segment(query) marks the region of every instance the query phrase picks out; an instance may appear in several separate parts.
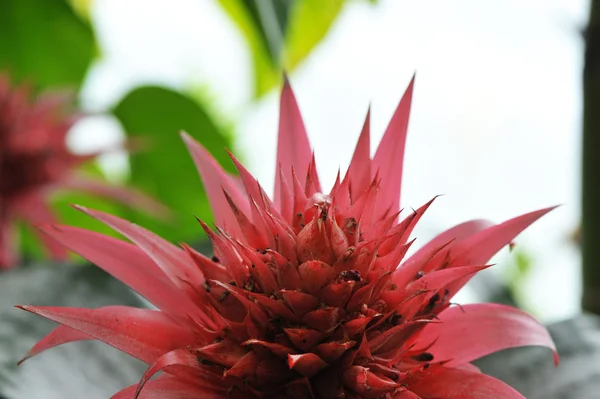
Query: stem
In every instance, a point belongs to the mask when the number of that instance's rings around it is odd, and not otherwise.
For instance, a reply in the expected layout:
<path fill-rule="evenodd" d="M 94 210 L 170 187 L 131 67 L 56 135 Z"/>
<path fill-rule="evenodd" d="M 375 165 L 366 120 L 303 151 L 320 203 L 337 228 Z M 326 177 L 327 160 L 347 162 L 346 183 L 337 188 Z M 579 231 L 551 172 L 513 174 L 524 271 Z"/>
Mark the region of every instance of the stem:
<path fill-rule="evenodd" d="M 591 5 L 589 23 L 585 38 L 586 47 L 585 52 L 585 63 L 583 75 L 583 131 L 582 154 L 583 161 L 582 168 L 582 252 L 583 274 L 583 288 L 582 309 L 600 315 L 600 0 L 592 0 Z"/>

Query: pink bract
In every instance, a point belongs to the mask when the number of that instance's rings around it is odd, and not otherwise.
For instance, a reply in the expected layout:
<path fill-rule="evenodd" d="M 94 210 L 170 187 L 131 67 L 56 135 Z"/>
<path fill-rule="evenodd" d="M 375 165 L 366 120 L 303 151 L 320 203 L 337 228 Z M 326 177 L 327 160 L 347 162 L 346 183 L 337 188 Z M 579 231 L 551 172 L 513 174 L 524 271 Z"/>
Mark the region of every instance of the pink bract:
<path fill-rule="evenodd" d="M 87 339 L 99 339 L 147 363 L 149 367 L 139 384 L 121 390 L 112 399 L 255 398 L 384 398 L 388 399 L 439 398 L 523 398 L 516 390 L 478 370 L 470 361 L 503 349 L 536 344 L 557 351 L 546 329 L 520 310 L 497 304 L 450 305 L 451 298 L 474 274 L 488 267 L 487 260 L 551 208 L 528 213 L 497 225 L 479 219 L 449 228 L 406 259 L 411 232 L 433 200 L 400 219 L 400 188 L 404 149 L 413 89 L 412 81 L 396 110 L 374 157 L 370 157 L 369 116 L 364 126 L 347 174 L 338 178 L 331 192 L 324 193 L 295 98 L 287 80 L 282 90 L 275 195 L 271 201 L 252 175 L 232 156 L 240 177 L 227 174 L 203 147 L 187 135 L 183 136 L 202 178 L 215 215 L 216 232 L 200 222 L 212 242 L 215 256 L 209 259 L 186 245 L 176 247 L 141 227 L 102 212 L 79 208 L 127 237 L 131 243 L 72 227 L 48 225 L 42 231 L 129 285 L 159 309 L 153 310 L 117 306 L 94 309 L 20 306 L 26 310 L 62 324 L 31 349 L 27 358 L 62 343 Z"/>

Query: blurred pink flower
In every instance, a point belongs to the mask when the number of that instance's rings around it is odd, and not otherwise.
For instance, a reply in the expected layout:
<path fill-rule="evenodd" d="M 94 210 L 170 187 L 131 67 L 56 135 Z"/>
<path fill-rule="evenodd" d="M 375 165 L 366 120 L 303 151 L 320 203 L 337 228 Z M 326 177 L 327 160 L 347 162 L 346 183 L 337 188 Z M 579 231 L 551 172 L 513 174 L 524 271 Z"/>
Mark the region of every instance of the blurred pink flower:
<path fill-rule="evenodd" d="M 48 201 L 49 196 L 58 189 L 77 190 L 116 199 L 122 202 L 147 209 L 163 212 L 161 205 L 133 190 L 112 186 L 100 181 L 75 175 L 77 166 L 94 158 L 99 154 L 75 155 L 67 148 L 66 135 L 79 116 L 69 108 L 69 96 L 57 93 L 46 94 L 33 99 L 26 86 L 13 87 L 7 76 L 0 74 L 0 269 L 13 267 L 18 263 L 15 223 L 18 219 L 29 224 L 54 223 L 55 217 Z M 52 258 L 61 259 L 66 255 L 65 249 L 48 236 L 40 234 L 43 245 Z"/>

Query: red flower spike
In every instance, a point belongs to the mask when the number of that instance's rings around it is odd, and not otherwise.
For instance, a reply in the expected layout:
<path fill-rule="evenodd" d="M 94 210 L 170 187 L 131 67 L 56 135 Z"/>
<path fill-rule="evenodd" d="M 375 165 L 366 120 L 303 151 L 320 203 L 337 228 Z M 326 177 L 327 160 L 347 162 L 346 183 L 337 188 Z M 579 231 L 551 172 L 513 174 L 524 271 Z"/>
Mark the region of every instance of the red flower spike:
<path fill-rule="evenodd" d="M 119 306 L 108 307 L 97 309 L 67 308 L 24 306 L 18 306 L 23 310 L 40 315 L 105 342 L 112 346 L 148 363 L 152 363 L 163 354 L 180 347 L 184 347 L 194 342 L 196 333 L 189 325 L 185 325 L 183 320 L 177 322 L 163 312 Z"/>
<path fill-rule="evenodd" d="M 400 202 L 402 173 L 404 154 L 404 148 L 406 139 L 415 78 L 413 77 L 396 110 L 385 132 L 381 142 L 377 149 L 371 164 L 371 172 L 378 171 L 382 179 L 386 182 L 378 201 L 378 217 L 382 217 L 382 212 L 391 207 L 393 212 L 399 208 Z"/>
<path fill-rule="evenodd" d="M 360 197 L 362 193 L 360 190 L 368 186 L 371 178 L 370 142 L 370 106 L 365 119 L 364 125 L 346 175 L 343 181 L 348 186 L 350 198 L 354 200 Z M 351 204 L 343 204 L 347 206 Z M 353 184 L 350 186 L 350 181 Z"/>
<path fill-rule="evenodd" d="M 12 87 L 7 76 L 0 71 L 0 270 L 15 267 L 19 263 L 18 244 L 16 237 L 16 222 L 21 221 L 29 225 L 52 224 L 57 222 L 50 200 L 51 195 L 59 191 L 75 191 L 113 200 L 141 209 L 160 217 L 166 217 L 169 213 L 161 204 L 134 190 L 110 185 L 105 182 L 76 174 L 78 167 L 103 153 L 113 150 L 109 148 L 94 154 L 76 155 L 67 147 L 67 133 L 80 117 L 71 108 L 72 97 L 61 93 L 50 93 L 33 98 L 27 86 Z M 65 259 L 68 251 L 48 235 L 38 234 L 43 248 L 49 257 L 55 259 Z"/>
<path fill-rule="evenodd" d="M 357 393 L 364 398 L 377 398 L 388 393 L 393 392 L 401 385 L 383 376 L 380 376 L 372 372 L 367 368 L 355 365 L 350 367 L 343 376 L 344 384 L 353 391 Z"/>
<path fill-rule="evenodd" d="M 306 179 L 305 190 L 306 196 L 309 197 L 316 193 L 321 193 L 322 191 L 320 183 L 318 177 L 316 167 L 316 163 L 315 158 L 313 152 L 311 162 L 309 166 Z"/>
<path fill-rule="evenodd" d="M 169 281 L 166 274 L 137 246 L 120 240 L 97 233 L 74 227 L 66 226 L 40 226 L 40 231 L 97 265 L 117 279 L 129 286 L 154 305 L 160 308 L 179 315 L 193 314 L 197 311 L 195 306 L 188 296 Z"/>
<path fill-rule="evenodd" d="M 484 269 L 489 258 L 550 209 L 532 212 L 497 225 L 480 220 L 463 223 L 441 234 L 404 261 L 414 228 L 433 200 L 399 220 L 400 177 L 413 85 L 412 81 L 391 121 L 373 160 L 370 156 L 369 113 L 345 178 L 338 177 L 330 194 L 322 194 L 314 160 L 291 86 L 287 80 L 282 91 L 275 200 L 271 202 L 254 177 L 231 155 L 241 177 L 239 181 L 225 173 L 201 145 L 184 136 L 197 165 L 215 211 L 216 229 L 200 223 L 212 242 L 217 259 L 213 261 L 184 245 L 181 250 L 143 229 L 101 212 L 83 210 L 130 238 L 133 244 L 74 228 L 49 226 L 42 229 L 48 236 L 84 256 L 133 288 L 160 309 L 156 311 L 111 307 L 94 310 L 25 307 L 30 311 L 63 324 L 39 342 L 26 357 L 63 343 L 97 338 L 147 362 L 150 367 L 139 383 L 116 394 L 113 398 L 185 399 L 189 398 L 310 399 L 341 398 L 351 399 L 488 398 L 522 398 L 514 389 L 481 373 L 469 362 L 498 350 L 525 345 L 540 345 L 557 351 L 546 329 L 521 311 L 500 305 L 484 304 L 451 307 L 452 296 L 476 273 Z M 158 370 L 164 374 L 149 381 Z"/>
<path fill-rule="evenodd" d="M 280 165 L 278 171 L 278 178 L 280 182 L 281 210 L 281 214 L 285 220 L 290 220 L 293 218 L 294 206 L 294 198 L 293 193 L 284 176 Z"/>
<path fill-rule="evenodd" d="M 426 263 L 438 252 L 446 246 L 455 241 L 460 241 L 469 237 L 494 225 L 492 222 L 485 220 L 472 220 L 455 226 L 443 232 L 419 249 L 403 263 L 403 268 L 408 269 L 414 274 L 423 269 Z M 411 274 L 406 270 L 406 275 Z"/>
<path fill-rule="evenodd" d="M 326 334 L 322 333 L 318 331 L 305 328 L 297 329 L 292 328 L 288 328 L 283 331 L 293 344 L 293 345 L 303 351 L 307 351 L 314 347 L 325 338 Z"/>
<path fill-rule="evenodd" d="M 238 226 L 232 211 L 228 205 L 223 193 L 223 189 L 227 191 L 240 207 L 241 207 L 243 195 L 232 177 L 225 172 L 215 159 L 211 157 L 207 150 L 186 133 L 181 133 L 181 136 L 191 154 L 198 171 L 204 182 L 205 190 L 208 197 L 217 223 L 222 226 L 226 225 L 229 230 L 237 236 L 241 236 L 241 231 Z"/>
<path fill-rule="evenodd" d="M 320 371 L 328 366 L 326 362 L 318 356 L 312 353 L 303 353 L 305 354 L 293 355 L 288 355 L 288 365 L 290 369 L 296 371 L 302 375 L 308 377 L 313 377 Z"/>
<path fill-rule="evenodd" d="M 186 244 L 181 244 L 182 247 L 188 254 L 192 259 L 196 265 L 201 271 L 205 278 L 208 279 L 224 281 L 229 281 L 232 279 L 230 273 L 228 269 L 211 259 L 201 254 Z"/>
<path fill-rule="evenodd" d="M 279 136 L 277 150 L 277 158 L 276 165 L 281 166 L 285 180 L 289 182 L 293 181 L 292 176 L 292 168 L 295 169 L 296 174 L 304 178 L 307 174 L 308 169 L 312 154 L 305 127 L 298 106 L 296 99 L 289 82 L 286 77 L 282 90 L 280 104 Z M 275 185 L 275 198 L 274 202 L 277 207 L 281 206 L 279 182 L 276 178 Z"/>
<path fill-rule="evenodd" d="M 424 342 L 429 337 L 436 342 L 428 351 L 433 354 L 436 361 L 449 361 L 445 365 L 449 366 L 467 363 L 489 354 L 506 348 L 544 343 L 548 347 L 556 351 L 553 341 L 546 329 L 542 328 L 533 318 L 518 309 L 498 304 L 472 304 L 459 307 L 450 307 L 439 314 L 440 323 L 426 326 L 422 333 Z M 555 351 L 554 361 L 557 365 L 559 360 Z M 475 324 L 480 327 L 476 330 L 470 327 Z M 478 338 L 473 335 L 477 334 Z"/>
<path fill-rule="evenodd" d="M 337 361 L 347 350 L 355 346 L 357 342 L 353 341 L 338 342 L 332 341 L 334 342 L 329 342 L 318 345 L 314 349 L 317 355 L 324 360 L 329 363 L 333 363 Z"/>
<path fill-rule="evenodd" d="M 285 360 L 289 354 L 295 354 L 296 352 L 295 350 L 287 346 L 282 345 L 277 343 L 268 342 L 255 339 L 250 339 L 242 344 L 252 347 L 263 347 L 267 349 L 271 352 L 276 356 Z"/>
<path fill-rule="evenodd" d="M 96 338 L 82 332 L 70 328 L 64 325 L 60 325 L 47 335 L 32 348 L 29 351 L 17 364 L 19 365 L 28 359 L 46 350 L 66 343 L 87 340 L 92 340 Z"/>
<path fill-rule="evenodd" d="M 170 368 L 177 367 L 183 367 L 195 371 L 202 368 L 202 364 L 192 350 L 186 349 L 177 349 L 166 353 L 156 360 L 156 362 L 145 372 L 136 389 L 133 399 L 138 399 L 142 389 L 152 376 L 162 370 L 166 371 Z"/>

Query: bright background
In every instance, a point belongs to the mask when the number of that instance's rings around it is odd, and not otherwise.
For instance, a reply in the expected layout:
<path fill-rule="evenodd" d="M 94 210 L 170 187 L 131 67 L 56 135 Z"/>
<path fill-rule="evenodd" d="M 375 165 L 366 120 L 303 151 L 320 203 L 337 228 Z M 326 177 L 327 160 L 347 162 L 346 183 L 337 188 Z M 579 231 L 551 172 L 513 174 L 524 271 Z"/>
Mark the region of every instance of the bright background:
<path fill-rule="evenodd" d="M 570 235 L 578 227 L 581 111 L 582 31 L 586 23 L 587 0 L 407 1 L 383 0 L 374 5 L 361 1 L 349 1 L 325 38 L 291 77 L 316 155 L 319 170 L 327 184 L 332 184 L 338 167 L 347 167 L 369 103 L 372 107 L 372 144 L 376 144 L 414 71 L 417 75 L 404 171 L 403 206 L 417 207 L 437 194 L 445 194 L 428 212 L 416 233 L 420 243 L 445 228 L 467 219 L 485 217 L 497 222 L 531 210 L 556 204 L 563 205 L 527 230 L 516 241 L 531 260 L 531 270 L 519 278 L 518 291 L 522 305 L 548 321 L 564 318 L 579 312 L 580 284 L 579 252 Z M 253 102 L 250 54 L 239 31 L 214 0 L 140 1 L 103 0 L 95 2 L 91 13 L 103 54 L 89 74 L 81 96 L 87 110 L 100 111 L 111 107 L 136 84 L 156 83 L 184 90 L 194 88 L 209 97 L 222 120 L 235 126 L 235 148 L 265 187 L 273 188 L 278 104 L 276 90 Z M 104 116 L 84 123 L 86 135 L 75 144 L 82 145 L 119 138 L 119 124 Z M 486 273 L 504 280 L 513 261 L 506 250 L 498 258 L 499 265 Z M 112 171 L 122 171 L 122 161 L 113 157 L 103 163 Z M 476 300 L 479 293 L 469 289 L 462 293 L 462 301 Z"/>

